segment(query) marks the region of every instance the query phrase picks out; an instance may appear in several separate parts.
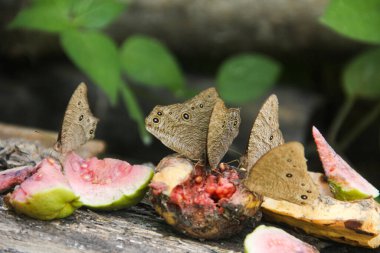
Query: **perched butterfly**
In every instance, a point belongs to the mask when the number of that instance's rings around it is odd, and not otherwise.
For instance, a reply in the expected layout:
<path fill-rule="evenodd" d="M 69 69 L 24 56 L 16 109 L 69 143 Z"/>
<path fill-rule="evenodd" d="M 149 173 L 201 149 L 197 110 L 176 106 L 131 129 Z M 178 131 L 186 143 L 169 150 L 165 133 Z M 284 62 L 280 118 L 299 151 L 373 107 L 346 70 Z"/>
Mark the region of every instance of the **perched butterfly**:
<path fill-rule="evenodd" d="M 284 143 L 284 140 L 281 131 L 279 127 L 279 114 L 278 116 L 279 109 L 278 100 L 276 95 L 271 95 L 265 102 L 261 108 L 255 121 L 252 128 L 249 139 L 248 147 L 245 155 L 240 158 L 242 167 L 249 171 L 252 167 L 258 160 L 261 157 L 266 153 L 273 148 L 278 146 Z"/>
<path fill-rule="evenodd" d="M 89 140 L 94 138 L 98 119 L 94 117 L 90 110 L 87 97 L 87 87 L 85 83 L 81 83 L 74 92 L 68 104 L 64 117 L 61 129 L 58 136 L 58 139 L 54 147 L 54 150 L 60 153 L 64 154 L 70 151 L 72 151 L 78 148 Z"/>
<path fill-rule="evenodd" d="M 289 142 L 272 149 L 260 158 L 249 172 L 243 184 L 250 190 L 261 194 L 264 196 L 279 200 L 285 200 L 297 204 L 312 204 L 319 195 L 319 191 L 307 171 L 307 167 L 306 160 L 304 156 L 304 149 L 302 144 L 297 142 Z"/>
<path fill-rule="evenodd" d="M 171 149 L 193 160 L 202 160 L 208 157 L 209 163 L 212 167 L 216 166 L 227 151 L 234 138 L 236 137 L 240 123 L 240 112 L 237 108 L 227 109 L 214 88 L 210 88 L 203 91 L 191 99 L 182 103 L 164 106 L 158 105 L 152 111 L 145 119 L 146 129 L 161 141 L 165 145 Z"/>

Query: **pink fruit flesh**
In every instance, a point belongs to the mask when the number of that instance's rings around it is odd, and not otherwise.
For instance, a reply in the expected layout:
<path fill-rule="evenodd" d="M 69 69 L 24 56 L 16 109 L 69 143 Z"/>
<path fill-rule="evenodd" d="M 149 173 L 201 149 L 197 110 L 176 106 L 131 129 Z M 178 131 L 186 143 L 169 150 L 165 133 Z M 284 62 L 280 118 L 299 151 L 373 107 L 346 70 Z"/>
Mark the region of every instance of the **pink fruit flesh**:
<path fill-rule="evenodd" d="M 115 159 L 107 158 L 100 160 L 94 157 L 86 160 L 72 152 L 65 157 L 64 168 L 65 174 L 68 179 L 73 191 L 81 197 L 81 201 L 85 204 L 90 204 L 94 206 L 106 204 L 113 200 L 117 200 L 123 194 L 131 194 L 141 187 L 142 183 L 146 181 L 151 169 L 145 166 L 139 165 L 132 166 L 127 162 Z"/>
<path fill-rule="evenodd" d="M 183 212 L 191 212 L 194 206 L 194 205 L 203 206 L 205 207 L 205 211 L 213 211 L 217 210 L 223 213 L 223 209 L 220 204 L 225 200 L 231 198 L 236 191 L 235 181 L 236 183 L 239 179 L 238 174 L 235 170 L 229 169 L 220 174 L 205 174 L 202 166 L 196 166 L 192 176 L 187 180 L 176 186 L 172 191 L 170 195 L 170 202 L 179 206 Z M 153 195 L 161 192 L 159 188 L 164 187 L 157 184 L 151 185 Z"/>
<path fill-rule="evenodd" d="M 261 225 L 253 232 L 254 234 L 250 240 L 249 243 L 254 250 L 249 251 L 247 252 L 268 253 L 288 252 L 313 253 L 318 252 L 318 250 L 312 246 L 304 242 L 282 230 L 273 227 L 269 227 L 261 228 Z"/>
<path fill-rule="evenodd" d="M 366 180 L 358 173 L 345 161 L 337 154 L 327 142 L 317 128 L 314 126 L 312 131 L 313 135 L 322 164 L 325 171 L 326 176 L 337 183 L 345 185 L 349 185 L 351 188 L 356 189 L 362 192 L 375 197 L 378 195 L 378 190 Z"/>
<path fill-rule="evenodd" d="M 0 193 L 8 190 L 14 186 L 19 184 L 21 183 L 30 176 L 34 173 L 35 173 L 38 168 L 38 166 L 33 167 L 29 166 L 21 166 L 23 167 L 18 167 L 0 172 Z"/>
<path fill-rule="evenodd" d="M 12 194 L 12 198 L 16 201 L 21 202 L 26 202 L 28 196 L 36 193 L 43 192 L 52 188 L 56 188 L 60 187 L 64 188 L 71 189 L 66 179 L 61 171 L 61 166 L 51 158 L 48 158 L 41 161 L 36 167 L 38 169 L 35 174 L 34 174 L 23 182 Z M 42 182 L 37 184 L 36 182 Z"/>

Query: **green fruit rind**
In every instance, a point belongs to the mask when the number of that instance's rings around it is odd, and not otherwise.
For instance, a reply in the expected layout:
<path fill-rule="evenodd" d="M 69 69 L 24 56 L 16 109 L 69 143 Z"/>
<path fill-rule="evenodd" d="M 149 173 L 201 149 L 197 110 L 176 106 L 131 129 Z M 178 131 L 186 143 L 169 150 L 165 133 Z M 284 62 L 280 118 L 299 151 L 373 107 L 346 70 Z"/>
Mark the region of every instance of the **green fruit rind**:
<path fill-rule="evenodd" d="M 357 189 L 345 187 L 337 182 L 333 180 L 329 179 L 328 181 L 331 191 L 334 195 L 334 198 L 344 201 L 349 201 L 363 199 L 367 198 L 371 198 L 373 196 L 364 193 L 360 191 Z"/>
<path fill-rule="evenodd" d="M 125 194 L 119 199 L 109 204 L 101 205 L 91 205 L 89 202 L 83 205 L 92 209 L 107 211 L 118 210 L 130 207 L 135 205 L 141 201 L 144 197 L 148 189 L 148 186 L 154 174 L 153 170 L 152 168 L 149 175 L 146 180 L 139 188 L 135 190 L 133 194 Z"/>
<path fill-rule="evenodd" d="M 41 220 L 50 220 L 64 218 L 70 215 L 78 208 L 82 206 L 82 204 L 79 200 L 79 197 L 74 194 L 70 189 L 61 187 L 57 188 L 51 189 L 31 195 L 27 196 L 25 202 L 16 201 L 15 199 L 10 198 L 9 201 L 12 206 L 16 212 L 21 213 L 33 218 Z"/>

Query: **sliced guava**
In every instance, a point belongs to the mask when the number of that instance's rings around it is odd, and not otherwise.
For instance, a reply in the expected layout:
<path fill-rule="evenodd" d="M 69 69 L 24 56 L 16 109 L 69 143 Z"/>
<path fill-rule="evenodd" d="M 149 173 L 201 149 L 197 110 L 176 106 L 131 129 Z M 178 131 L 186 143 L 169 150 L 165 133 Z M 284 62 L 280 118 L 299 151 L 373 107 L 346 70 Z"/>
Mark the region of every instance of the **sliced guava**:
<path fill-rule="evenodd" d="M 281 229 L 275 227 L 260 225 L 251 233 L 246 236 L 244 243 L 244 251 L 247 253 L 264 253 L 293 252 L 311 253 L 320 252 L 313 246 L 308 244 L 289 234 Z"/>
<path fill-rule="evenodd" d="M 147 187 L 153 175 L 153 169 L 147 166 L 141 165 L 132 165 L 124 161 L 108 158 L 101 160 L 94 157 L 89 159 L 85 160 L 73 152 L 70 152 L 67 156 L 64 162 L 64 172 L 74 192 L 80 196 L 80 200 L 84 206 L 95 209 L 106 210 L 116 210 L 132 206 L 138 203 L 144 196 L 147 190 Z"/>
<path fill-rule="evenodd" d="M 316 127 L 313 127 L 313 135 L 317 148 L 325 173 L 328 178 L 329 184 L 335 198 L 341 200 L 352 200 L 368 198 L 372 197 L 375 198 L 379 195 L 379 191 L 356 171 L 334 151 Z"/>
<path fill-rule="evenodd" d="M 72 190 L 68 182 L 61 171 L 61 167 L 57 162 L 50 158 L 48 158 L 41 161 L 35 174 L 28 178 L 17 187 L 12 193 L 7 195 L 6 200 L 15 210 L 15 211 L 40 220 L 49 220 L 67 217 L 73 213 L 78 208 L 82 205 L 77 195 Z"/>

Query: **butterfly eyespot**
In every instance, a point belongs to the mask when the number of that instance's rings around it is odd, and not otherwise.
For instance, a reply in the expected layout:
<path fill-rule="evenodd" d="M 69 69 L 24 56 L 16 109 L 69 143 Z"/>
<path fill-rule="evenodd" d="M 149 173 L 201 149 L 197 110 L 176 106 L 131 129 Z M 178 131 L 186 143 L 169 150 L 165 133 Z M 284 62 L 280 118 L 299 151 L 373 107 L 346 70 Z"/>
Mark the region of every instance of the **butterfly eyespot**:
<path fill-rule="evenodd" d="M 84 116 L 82 115 L 80 115 L 79 120 L 80 121 L 82 121 Z"/>
<path fill-rule="evenodd" d="M 199 107 L 202 108 L 203 108 L 203 104 L 200 104 Z"/>
<path fill-rule="evenodd" d="M 169 115 L 172 115 L 172 112 L 169 112 Z"/>
<path fill-rule="evenodd" d="M 191 107 L 192 110 L 196 109 L 194 108 L 196 107 Z"/>
<path fill-rule="evenodd" d="M 162 112 L 160 110 L 159 112 L 158 110 L 157 115 L 162 116 Z"/>
<path fill-rule="evenodd" d="M 291 178 L 293 175 L 291 173 L 287 173 L 286 176 L 286 177 Z"/>
<path fill-rule="evenodd" d="M 301 195 L 301 199 L 306 200 L 308 197 L 305 195 Z"/>
<path fill-rule="evenodd" d="M 158 122 L 159 124 L 159 119 L 157 118 L 153 118 L 153 122 L 157 124 Z"/>
<path fill-rule="evenodd" d="M 273 140 L 273 135 L 271 135 L 269 139 L 272 140 Z"/>
<path fill-rule="evenodd" d="M 312 193 L 312 191 L 311 190 L 307 190 L 307 193 Z"/>
<path fill-rule="evenodd" d="M 88 132 L 92 135 L 94 132 L 94 130 L 92 129 Z"/>
<path fill-rule="evenodd" d="M 188 120 L 190 119 L 190 115 L 187 113 L 183 113 L 182 116 L 183 119 Z"/>
<path fill-rule="evenodd" d="M 238 121 L 236 119 L 233 124 L 234 127 L 236 127 L 238 123 Z"/>

